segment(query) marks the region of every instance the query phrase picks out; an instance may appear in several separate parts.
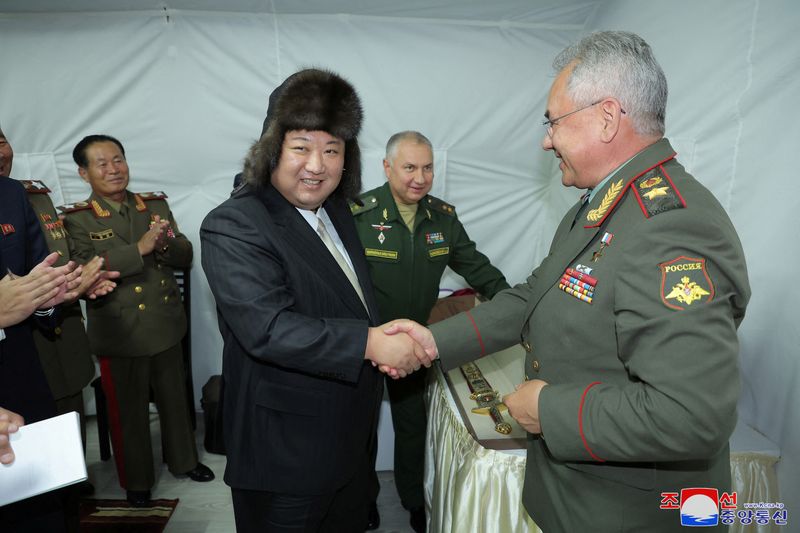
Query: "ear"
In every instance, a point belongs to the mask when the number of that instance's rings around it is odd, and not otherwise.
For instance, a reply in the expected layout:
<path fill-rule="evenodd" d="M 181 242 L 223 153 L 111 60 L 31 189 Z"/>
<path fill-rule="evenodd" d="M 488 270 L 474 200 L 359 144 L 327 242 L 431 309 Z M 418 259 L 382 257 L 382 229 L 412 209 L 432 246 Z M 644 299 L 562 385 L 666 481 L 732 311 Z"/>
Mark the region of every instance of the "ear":
<path fill-rule="evenodd" d="M 86 170 L 82 167 L 78 167 L 78 172 L 84 182 L 89 183 L 88 175 L 87 174 Z"/>
<path fill-rule="evenodd" d="M 601 140 L 606 143 L 611 142 L 618 133 L 621 125 L 622 115 L 622 108 L 618 100 L 614 98 L 606 98 L 599 105 L 603 125 L 601 133 Z"/>
<path fill-rule="evenodd" d="M 385 175 L 388 181 L 390 175 L 391 166 L 387 159 L 383 159 L 383 166 Z"/>

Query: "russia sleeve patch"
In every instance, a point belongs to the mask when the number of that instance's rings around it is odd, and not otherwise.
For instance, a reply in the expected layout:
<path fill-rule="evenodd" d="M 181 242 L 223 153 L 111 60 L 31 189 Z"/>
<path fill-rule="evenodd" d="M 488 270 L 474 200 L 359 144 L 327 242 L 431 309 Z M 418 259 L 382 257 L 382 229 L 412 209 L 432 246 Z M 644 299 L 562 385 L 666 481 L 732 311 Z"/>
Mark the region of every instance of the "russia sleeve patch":
<path fill-rule="evenodd" d="M 715 290 L 712 282 L 706 270 L 706 260 L 702 258 L 695 258 L 681 256 L 658 265 L 661 271 L 661 300 L 670 309 L 683 310 L 697 304 L 707 303 L 713 299 Z"/>

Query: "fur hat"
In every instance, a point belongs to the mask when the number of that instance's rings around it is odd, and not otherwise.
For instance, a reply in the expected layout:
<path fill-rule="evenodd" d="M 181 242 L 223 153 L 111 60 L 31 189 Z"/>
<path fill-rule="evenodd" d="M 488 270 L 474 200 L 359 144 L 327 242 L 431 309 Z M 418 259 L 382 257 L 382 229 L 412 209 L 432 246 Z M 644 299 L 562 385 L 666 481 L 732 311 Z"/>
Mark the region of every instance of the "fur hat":
<path fill-rule="evenodd" d="M 341 182 L 331 196 L 349 199 L 355 197 L 361 190 L 361 171 L 360 152 L 357 141 L 363 117 L 363 113 L 359 97 L 351 84 L 333 72 L 315 69 L 306 69 L 291 75 L 270 95 L 268 109 L 261 137 L 251 148 L 245 161 L 243 173 L 246 182 L 256 186 L 268 186 L 273 172 L 279 162 L 285 133 L 292 130 L 324 131 L 345 141 L 344 167 Z"/>

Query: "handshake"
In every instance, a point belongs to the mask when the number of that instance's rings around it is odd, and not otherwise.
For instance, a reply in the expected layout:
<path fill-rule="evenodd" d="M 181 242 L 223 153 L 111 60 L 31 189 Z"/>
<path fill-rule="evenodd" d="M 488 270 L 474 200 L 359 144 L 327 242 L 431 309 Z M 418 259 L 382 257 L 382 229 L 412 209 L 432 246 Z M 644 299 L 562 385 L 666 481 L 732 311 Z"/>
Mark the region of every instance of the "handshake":
<path fill-rule="evenodd" d="M 395 379 L 404 377 L 417 370 L 422 366 L 429 367 L 438 356 L 438 350 L 430 330 L 412 320 L 400 319 L 375 327 L 369 328 L 365 357 L 382 372 Z"/>

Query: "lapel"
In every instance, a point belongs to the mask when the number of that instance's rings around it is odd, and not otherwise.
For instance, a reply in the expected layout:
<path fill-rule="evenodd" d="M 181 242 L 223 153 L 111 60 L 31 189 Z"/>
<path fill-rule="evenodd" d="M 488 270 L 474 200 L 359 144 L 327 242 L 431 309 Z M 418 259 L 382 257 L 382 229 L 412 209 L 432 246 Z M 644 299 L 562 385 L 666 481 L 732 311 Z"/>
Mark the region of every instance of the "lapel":
<path fill-rule="evenodd" d="M 283 239 L 304 261 L 309 269 L 317 275 L 321 284 L 330 286 L 348 308 L 357 316 L 367 318 L 366 310 L 350 282 L 317 234 L 290 203 L 272 186 L 256 189 L 256 194 L 265 205 L 274 222 L 283 232 Z M 341 225 L 334 215 L 336 209 L 328 209 L 329 201 L 326 205 L 326 210 L 331 217 L 342 239 L 348 233 L 340 229 Z M 351 258 L 363 256 L 363 250 L 357 255 L 352 255 L 352 246 L 344 241 Z M 357 276 L 364 287 L 362 275 L 357 272 Z M 371 305 L 370 312 L 374 312 Z"/>
<path fill-rule="evenodd" d="M 593 197 L 584 215 L 576 223 L 570 231 L 569 226 L 580 206 L 580 202 L 571 208 L 560 224 L 550 254 L 540 265 L 537 280 L 526 308 L 525 319 L 528 320 L 544 294 L 557 283 L 564 271 L 591 242 L 606 225 L 612 214 L 623 198 L 634 180 L 646 172 L 674 157 L 675 153 L 666 139 L 662 139 L 643 150 L 621 168 L 616 173 Z"/>
<path fill-rule="evenodd" d="M 371 279 L 368 266 L 365 257 L 363 244 L 360 239 L 350 210 L 340 202 L 328 200 L 324 206 L 335 227 L 337 232 L 343 243 L 351 260 L 368 308 L 369 314 L 372 319 L 372 323 L 379 323 L 377 304 L 374 297 Z"/>
<path fill-rule="evenodd" d="M 100 196 L 93 192 L 89 199 L 96 222 L 103 227 L 112 229 L 115 236 L 121 239 L 127 243 L 131 243 L 131 226 L 130 221 L 124 219 L 115 208 L 114 208 Z"/>

